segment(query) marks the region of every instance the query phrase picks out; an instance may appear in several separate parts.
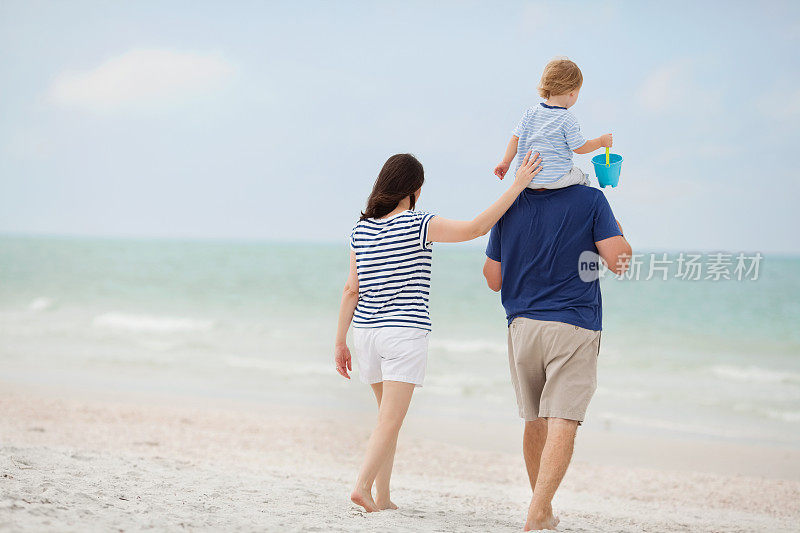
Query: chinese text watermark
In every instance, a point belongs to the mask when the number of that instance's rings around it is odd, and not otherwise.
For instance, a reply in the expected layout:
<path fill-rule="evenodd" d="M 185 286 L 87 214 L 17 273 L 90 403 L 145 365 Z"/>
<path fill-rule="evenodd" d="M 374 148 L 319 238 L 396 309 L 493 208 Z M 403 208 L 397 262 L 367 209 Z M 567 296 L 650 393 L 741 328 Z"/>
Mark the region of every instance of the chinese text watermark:
<path fill-rule="evenodd" d="M 675 254 L 662 253 L 636 254 L 621 259 L 617 269 L 622 271 L 621 275 L 616 275 L 604 265 L 597 253 L 586 251 L 579 256 L 579 274 L 581 279 L 586 282 L 597 280 L 607 276 L 628 280 L 650 280 L 657 279 L 665 281 L 672 279 L 688 281 L 723 281 L 727 280 L 742 281 L 758 281 L 763 256 L 760 252 L 750 253 L 739 252 L 691 253 L 682 252 Z"/>

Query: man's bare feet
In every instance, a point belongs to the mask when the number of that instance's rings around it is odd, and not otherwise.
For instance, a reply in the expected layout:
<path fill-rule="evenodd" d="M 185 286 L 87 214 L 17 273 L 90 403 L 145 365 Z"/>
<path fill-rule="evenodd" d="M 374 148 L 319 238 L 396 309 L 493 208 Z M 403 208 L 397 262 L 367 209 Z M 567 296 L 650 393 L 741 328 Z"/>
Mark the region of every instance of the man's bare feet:
<path fill-rule="evenodd" d="M 545 509 L 534 508 L 532 501 L 528 514 L 525 526 L 524 531 L 551 530 L 555 530 L 560 521 L 559 517 L 553 516 L 552 507 L 548 505 Z"/>
<path fill-rule="evenodd" d="M 351 501 L 364 508 L 368 512 L 375 512 L 380 510 L 374 501 L 370 492 L 371 491 L 355 488 L 351 494 Z"/>
<path fill-rule="evenodd" d="M 538 520 L 532 520 L 529 518 L 526 522 L 525 526 L 524 531 L 553 530 L 556 530 L 558 524 L 561 520 L 559 518 L 551 515 L 549 518 L 545 518 L 540 521 Z"/>
<path fill-rule="evenodd" d="M 384 500 L 379 497 L 376 500 L 377 507 L 381 510 L 395 510 L 399 507 L 389 500 Z"/>

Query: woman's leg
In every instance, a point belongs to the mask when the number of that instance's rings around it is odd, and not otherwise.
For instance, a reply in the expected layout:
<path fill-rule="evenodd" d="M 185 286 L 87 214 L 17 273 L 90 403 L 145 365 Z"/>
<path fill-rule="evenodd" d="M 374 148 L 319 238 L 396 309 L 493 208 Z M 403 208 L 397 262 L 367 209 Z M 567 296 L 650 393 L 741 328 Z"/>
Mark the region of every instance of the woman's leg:
<path fill-rule="evenodd" d="M 389 455 L 381 467 L 375 479 L 376 495 L 375 502 L 380 510 L 393 509 L 397 509 L 397 506 L 390 500 L 390 482 L 396 447 L 397 440 L 396 438 Z M 375 395 L 379 410 L 380 409 L 383 387 L 383 382 L 372 384 L 372 388 Z"/>
<path fill-rule="evenodd" d="M 380 510 L 371 495 L 371 489 L 379 472 L 395 448 L 399 431 L 409 406 L 414 388 L 414 384 L 384 380 L 383 384 L 377 425 L 370 438 L 366 455 L 355 486 L 350 499 L 370 512 Z"/>

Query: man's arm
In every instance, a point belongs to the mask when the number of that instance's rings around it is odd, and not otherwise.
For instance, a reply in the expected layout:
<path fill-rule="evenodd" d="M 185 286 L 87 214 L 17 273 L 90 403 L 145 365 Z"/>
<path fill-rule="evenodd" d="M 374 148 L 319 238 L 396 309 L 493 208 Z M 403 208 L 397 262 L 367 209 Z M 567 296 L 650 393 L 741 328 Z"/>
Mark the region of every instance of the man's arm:
<path fill-rule="evenodd" d="M 483 274 L 487 282 L 488 287 L 492 290 L 496 292 L 500 291 L 502 283 L 501 263 L 493 260 L 487 257 L 483 269 Z"/>
<path fill-rule="evenodd" d="M 633 250 L 623 235 L 619 235 L 595 242 L 600 257 L 608 268 L 617 275 L 621 275 L 627 270 Z M 621 226 L 617 220 L 620 232 L 623 232 Z"/>

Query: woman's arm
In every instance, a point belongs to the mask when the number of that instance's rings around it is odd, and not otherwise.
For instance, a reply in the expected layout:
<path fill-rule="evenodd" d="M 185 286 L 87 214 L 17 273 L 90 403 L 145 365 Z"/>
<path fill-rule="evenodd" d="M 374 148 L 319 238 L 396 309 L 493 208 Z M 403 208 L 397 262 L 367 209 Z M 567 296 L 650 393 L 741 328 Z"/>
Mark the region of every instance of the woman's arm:
<path fill-rule="evenodd" d="M 437 216 L 430 220 L 428 231 L 428 239 L 433 242 L 460 242 L 472 240 L 487 233 L 508 209 L 533 178 L 541 169 L 541 160 L 537 152 L 533 159 L 530 150 L 516 174 L 515 180 L 505 193 L 487 209 L 470 221 L 460 221 L 447 219 Z"/>
<path fill-rule="evenodd" d="M 350 379 L 348 371 L 352 371 L 351 355 L 349 349 L 346 344 L 346 336 L 351 323 L 358 300 L 359 288 L 356 266 L 356 257 L 355 252 L 351 250 L 350 255 L 350 262 L 348 278 L 344 287 L 340 307 L 335 345 L 335 362 L 337 371 L 345 378 Z"/>

